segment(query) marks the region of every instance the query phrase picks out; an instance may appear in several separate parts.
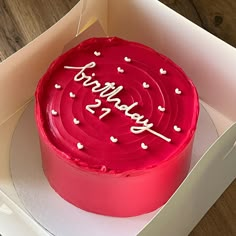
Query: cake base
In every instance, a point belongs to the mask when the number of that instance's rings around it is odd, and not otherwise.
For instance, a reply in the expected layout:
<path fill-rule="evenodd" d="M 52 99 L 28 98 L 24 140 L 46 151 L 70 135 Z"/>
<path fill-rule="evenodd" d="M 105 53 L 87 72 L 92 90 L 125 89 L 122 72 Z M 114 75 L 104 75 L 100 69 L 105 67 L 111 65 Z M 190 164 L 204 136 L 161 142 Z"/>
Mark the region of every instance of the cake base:
<path fill-rule="evenodd" d="M 40 137 L 40 142 L 42 157 L 42 163 L 45 175 L 53 189 L 62 197 L 69 202 L 81 209 L 99 214 L 120 217 L 129 217 L 151 212 L 165 204 L 187 175 L 190 167 L 192 148 L 194 137 L 181 153 L 177 157 L 158 166 L 144 171 L 136 171 L 131 174 L 121 173 L 123 174 L 111 174 L 88 171 L 84 169 L 72 164 L 61 157 L 42 141 L 43 137 Z"/>
<path fill-rule="evenodd" d="M 107 236 L 111 234 L 115 236 L 122 235 L 137 235 L 140 230 L 157 214 L 158 210 L 151 213 L 142 215 L 137 217 L 127 218 L 108 217 L 87 212 L 75 207 L 64 200 L 52 189 L 44 175 L 41 165 L 41 159 L 38 138 L 38 134 L 35 126 L 34 117 L 34 103 L 32 102 L 26 109 L 17 126 L 12 140 L 10 161 L 12 177 L 16 190 L 20 199 L 29 213 L 43 226 L 55 235 L 100 235 Z M 218 136 L 216 129 L 210 117 L 201 105 L 198 127 L 196 132 L 190 171 L 195 165 L 202 155 Z M 125 224 L 125 228 L 120 226 Z"/>

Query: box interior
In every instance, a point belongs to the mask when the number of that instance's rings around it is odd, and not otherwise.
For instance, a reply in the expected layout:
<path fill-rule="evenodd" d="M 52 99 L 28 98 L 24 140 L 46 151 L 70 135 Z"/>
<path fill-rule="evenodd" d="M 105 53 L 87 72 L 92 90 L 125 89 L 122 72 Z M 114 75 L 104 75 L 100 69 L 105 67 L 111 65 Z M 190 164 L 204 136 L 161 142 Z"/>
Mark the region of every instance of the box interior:
<path fill-rule="evenodd" d="M 163 4 L 155 0 L 147 2 L 142 0 L 132 0 L 119 2 L 113 0 L 109 1 L 108 35 L 118 35 L 127 39 L 141 42 L 154 48 L 167 56 L 182 67 L 187 74 L 193 81 L 197 88 L 201 99 L 208 104 L 223 114 L 230 119 L 236 121 L 236 110 L 231 108 L 235 107 L 236 98 L 235 90 L 236 84 L 234 77 L 236 70 L 234 64 L 236 60 L 236 49 L 225 43 L 188 20 L 172 10 L 168 8 L 163 9 Z"/>
<path fill-rule="evenodd" d="M 10 178 L 8 158 L 11 139 L 16 124 L 24 108 L 32 98 L 38 81 L 52 60 L 60 55 L 65 45 L 75 37 L 78 27 L 83 28 L 92 16 L 97 18 L 110 37 L 114 35 L 146 44 L 156 49 L 167 56 L 180 65 L 194 82 L 198 90 L 200 97 L 222 136 L 209 150 L 214 153 L 207 152 L 178 190 L 156 217 L 154 223 L 148 225 L 140 235 L 144 235 L 145 231 L 151 227 L 159 228 L 164 236 L 164 226 L 168 224 L 166 214 L 175 208 L 173 204 L 173 198 L 179 204 L 173 216 L 178 213 L 179 207 L 183 207 L 180 194 L 187 193 L 190 198 L 193 193 L 197 194 L 201 190 L 214 183 L 214 178 L 218 180 L 223 176 L 215 173 L 221 171 L 223 175 L 228 167 L 228 177 L 215 188 L 217 192 L 205 194 L 205 203 L 200 207 L 197 215 L 183 232 L 188 232 L 219 196 L 234 178 L 236 174 L 232 167 L 233 159 L 231 155 L 235 152 L 235 126 L 229 127 L 236 119 L 236 110 L 231 108 L 235 107 L 236 97 L 236 81 L 233 77 L 236 71 L 234 64 L 236 60 L 236 53 L 235 49 L 198 27 L 157 1 L 153 0 L 146 1 L 142 0 L 117 1 L 113 0 L 86 0 L 79 3 L 63 18 L 46 32 L 0 64 L 0 129 L 1 165 L 4 171 L 0 173 L 1 184 L 8 188 L 12 185 Z M 204 180 L 201 176 L 207 177 L 207 171 L 210 167 L 209 182 L 204 185 Z M 181 227 L 174 223 L 173 229 Z M 186 215 L 186 219 L 191 212 L 190 208 Z M 222 163 L 222 157 L 228 156 Z M 190 188 L 193 183 L 196 189 Z M 224 145 L 227 140 L 229 145 Z M 228 127 L 229 131 L 224 133 Z"/>

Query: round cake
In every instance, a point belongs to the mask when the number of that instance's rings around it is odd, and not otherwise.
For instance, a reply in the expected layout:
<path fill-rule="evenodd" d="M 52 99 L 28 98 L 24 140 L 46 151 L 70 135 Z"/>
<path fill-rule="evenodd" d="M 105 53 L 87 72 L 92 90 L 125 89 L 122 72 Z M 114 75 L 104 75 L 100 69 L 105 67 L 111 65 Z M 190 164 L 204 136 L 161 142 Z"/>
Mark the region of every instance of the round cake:
<path fill-rule="evenodd" d="M 84 210 L 105 215 L 125 217 L 138 215 L 152 211 L 163 205 L 171 196 L 187 175 L 190 166 L 192 147 L 199 111 L 198 95 L 193 84 L 180 67 L 164 56 L 144 45 L 114 37 L 88 39 L 59 57 L 53 62 L 37 86 L 36 97 L 35 115 L 39 134 L 42 158 L 43 170 L 52 188 L 63 198 L 74 205 Z"/>

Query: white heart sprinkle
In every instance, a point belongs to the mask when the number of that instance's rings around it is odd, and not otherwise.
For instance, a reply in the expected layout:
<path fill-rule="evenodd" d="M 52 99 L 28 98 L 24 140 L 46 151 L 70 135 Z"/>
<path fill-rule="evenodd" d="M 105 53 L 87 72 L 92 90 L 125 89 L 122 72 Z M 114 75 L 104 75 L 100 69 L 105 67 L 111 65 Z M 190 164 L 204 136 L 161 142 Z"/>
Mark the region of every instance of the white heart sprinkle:
<path fill-rule="evenodd" d="M 77 96 L 72 92 L 70 92 L 69 95 L 71 98 L 75 98 Z"/>
<path fill-rule="evenodd" d="M 104 165 L 99 169 L 103 172 L 106 172 L 107 170 L 106 166 Z"/>
<path fill-rule="evenodd" d="M 92 73 L 93 78 L 96 74 L 94 73 Z"/>
<path fill-rule="evenodd" d="M 160 74 L 163 75 L 167 74 L 167 71 L 162 68 L 160 70 Z"/>
<path fill-rule="evenodd" d="M 165 108 L 159 105 L 158 108 L 159 111 L 164 112 L 165 110 Z"/>
<path fill-rule="evenodd" d="M 96 56 L 100 56 L 101 54 L 101 52 L 95 51 L 94 52 L 95 57 Z"/>
<path fill-rule="evenodd" d="M 79 142 L 77 143 L 77 147 L 80 151 L 81 150 L 85 147 Z"/>
<path fill-rule="evenodd" d="M 111 142 L 116 143 L 118 142 L 118 139 L 113 136 L 110 137 Z"/>
<path fill-rule="evenodd" d="M 51 114 L 55 116 L 58 115 L 58 112 L 54 110 L 51 110 Z"/>
<path fill-rule="evenodd" d="M 150 86 L 148 83 L 144 82 L 143 83 L 143 88 L 149 88 Z"/>
<path fill-rule="evenodd" d="M 57 84 L 55 84 L 55 88 L 57 89 L 61 89 L 61 85 Z"/>
<path fill-rule="evenodd" d="M 141 148 L 145 150 L 149 148 L 148 147 L 145 143 L 141 143 Z"/>
<path fill-rule="evenodd" d="M 124 60 L 127 62 L 131 62 L 131 58 L 128 57 L 124 57 Z"/>
<path fill-rule="evenodd" d="M 175 92 L 175 93 L 179 95 L 183 92 L 177 88 L 176 87 Z"/>
<path fill-rule="evenodd" d="M 174 129 L 176 132 L 180 132 L 181 130 L 181 128 L 176 125 L 174 125 Z"/>
<path fill-rule="evenodd" d="M 74 124 L 78 125 L 80 122 L 78 119 L 74 118 L 73 120 Z"/>
<path fill-rule="evenodd" d="M 124 73 L 124 69 L 123 69 L 120 67 L 118 67 L 117 70 L 119 73 Z"/>

